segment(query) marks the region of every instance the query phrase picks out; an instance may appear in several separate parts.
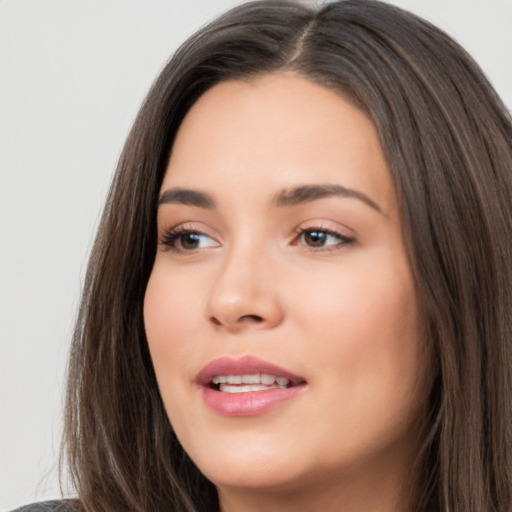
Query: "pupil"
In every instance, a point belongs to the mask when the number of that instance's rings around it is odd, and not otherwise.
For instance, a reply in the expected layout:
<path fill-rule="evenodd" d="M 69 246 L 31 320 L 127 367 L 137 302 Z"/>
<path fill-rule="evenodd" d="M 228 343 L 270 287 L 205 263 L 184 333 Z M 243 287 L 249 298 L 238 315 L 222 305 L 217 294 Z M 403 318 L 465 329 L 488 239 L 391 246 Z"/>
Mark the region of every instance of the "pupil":
<path fill-rule="evenodd" d="M 319 231 L 313 231 L 305 233 L 305 237 L 306 241 L 308 245 L 313 246 L 320 246 L 324 245 L 327 236 L 325 232 Z"/>
<path fill-rule="evenodd" d="M 188 233 L 183 235 L 182 234 L 181 241 L 182 247 L 186 249 L 196 249 L 199 243 L 199 236 L 195 233 Z"/>

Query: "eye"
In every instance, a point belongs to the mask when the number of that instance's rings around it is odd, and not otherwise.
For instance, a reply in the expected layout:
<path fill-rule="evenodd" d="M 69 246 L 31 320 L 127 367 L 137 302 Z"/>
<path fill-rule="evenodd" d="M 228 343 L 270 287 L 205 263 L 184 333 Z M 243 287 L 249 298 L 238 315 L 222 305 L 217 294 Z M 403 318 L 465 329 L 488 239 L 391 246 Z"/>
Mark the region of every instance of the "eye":
<path fill-rule="evenodd" d="M 182 227 L 177 227 L 165 233 L 161 240 L 161 244 L 165 246 L 167 249 L 179 252 L 190 252 L 209 247 L 215 247 L 219 245 L 214 239 L 202 232 Z"/>
<path fill-rule="evenodd" d="M 333 249 L 353 243 L 356 239 L 343 235 L 332 230 L 321 228 L 300 228 L 296 231 L 298 235 L 294 241 L 293 245 L 303 245 L 317 249 Z"/>

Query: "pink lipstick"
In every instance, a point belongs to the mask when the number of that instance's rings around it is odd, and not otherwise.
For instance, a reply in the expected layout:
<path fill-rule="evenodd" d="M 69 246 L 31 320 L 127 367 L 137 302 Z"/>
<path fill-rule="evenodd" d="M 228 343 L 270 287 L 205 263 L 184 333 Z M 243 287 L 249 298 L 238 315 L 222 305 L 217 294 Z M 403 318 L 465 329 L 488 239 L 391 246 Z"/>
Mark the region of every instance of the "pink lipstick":
<path fill-rule="evenodd" d="M 207 364 L 199 374 L 196 380 L 203 390 L 203 395 L 206 405 L 215 412 L 224 416 L 249 416 L 261 414 L 292 398 L 305 389 L 306 383 L 305 379 L 269 362 L 250 356 L 239 358 L 222 357 Z"/>

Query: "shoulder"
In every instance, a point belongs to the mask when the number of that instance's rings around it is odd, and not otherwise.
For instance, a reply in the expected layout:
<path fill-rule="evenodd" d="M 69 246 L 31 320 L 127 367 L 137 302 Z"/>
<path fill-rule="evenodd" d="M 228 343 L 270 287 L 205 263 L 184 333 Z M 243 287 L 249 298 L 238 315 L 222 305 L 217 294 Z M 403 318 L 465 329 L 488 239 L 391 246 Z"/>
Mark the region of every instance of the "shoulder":
<path fill-rule="evenodd" d="M 77 500 L 53 500 L 43 502 L 35 503 L 23 506 L 17 509 L 11 512 L 72 512 L 80 510 Z"/>

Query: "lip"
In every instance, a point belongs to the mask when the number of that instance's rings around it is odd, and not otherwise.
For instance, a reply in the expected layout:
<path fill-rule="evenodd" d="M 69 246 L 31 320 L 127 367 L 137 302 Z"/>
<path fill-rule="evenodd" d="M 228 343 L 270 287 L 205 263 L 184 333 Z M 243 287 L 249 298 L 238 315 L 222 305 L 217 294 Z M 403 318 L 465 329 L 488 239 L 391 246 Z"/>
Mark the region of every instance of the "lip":
<path fill-rule="evenodd" d="M 306 380 L 302 377 L 267 361 L 251 356 L 245 356 L 240 358 L 224 357 L 213 360 L 202 369 L 198 375 L 196 381 L 201 386 L 205 403 L 214 412 L 223 416 L 250 416 L 262 414 L 276 407 L 301 393 L 306 388 Z M 293 386 L 286 388 L 278 388 L 252 392 L 234 393 L 225 393 L 212 388 L 211 383 L 214 376 L 223 375 L 237 375 L 263 373 L 286 378 Z"/>

